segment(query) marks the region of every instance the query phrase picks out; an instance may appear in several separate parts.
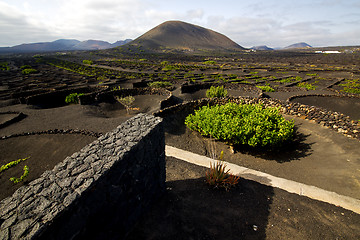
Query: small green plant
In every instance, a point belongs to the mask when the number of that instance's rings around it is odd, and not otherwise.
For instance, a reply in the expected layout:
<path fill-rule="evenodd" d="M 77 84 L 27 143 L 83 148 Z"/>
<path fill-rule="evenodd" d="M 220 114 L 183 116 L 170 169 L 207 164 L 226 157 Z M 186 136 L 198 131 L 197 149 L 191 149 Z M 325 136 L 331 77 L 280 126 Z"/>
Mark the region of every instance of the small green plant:
<path fill-rule="evenodd" d="M 39 72 L 35 69 L 31 68 L 27 68 L 22 70 L 22 74 L 27 75 Z"/>
<path fill-rule="evenodd" d="M 274 90 L 273 88 L 269 86 L 265 86 L 257 85 L 256 87 L 260 89 L 264 92 L 275 92 L 275 88 Z"/>
<path fill-rule="evenodd" d="M 136 99 L 132 96 L 121 97 L 117 96 L 116 96 L 116 100 L 124 106 L 125 106 L 127 113 L 128 115 L 129 113 L 129 112 L 133 103 L 135 100 Z"/>
<path fill-rule="evenodd" d="M 29 65 L 24 65 L 19 68 L 23 69 L 29 69 L 33 68 Z"/>
<path fill-rule="evenodd" d="M 180 69 L 178 67 L 171 65 L 165 65 L 162 69 L 162 71 L 168 71 Z"/>
<path fill-rule="evenodd" d="M 297 86 L 301 88 L 304 88 L 308 90 L 316 90 L 316 86 L 312 85 L 311 83 L 301 82 L 302 83 L 298 83 Z"/>
<path fill-rule="evenodd" d="M 89 60 L 83 60 L 83 62 L 82 60 L 83 64 L 92 65 L 93 63 L 93 61 Z"/>
<path fill-rule="evenodd" d="M 20 178 L 12 177 L 8 180 L 12 181 L 15 185 L 16 184 L 24 180 L 29 174 L 29 167 L 25 165 L 23 169 L 24 171 L 23 175 Z"/>
<path fill-rule="evenodd" d="M 116 86 L 118 87 L 114 87 L 113 86 L 112 91 L 117 91 L 122 89 L 121 86 Z"/>
<path fill-rule="evenodd" d="M 163 88 L 170 87 L 173 85 L 169 82 L 165 81 L 156 81 L 154 82 L 148 83 L 148 86 L 154 88 Z M 165 77 L 164 78 L 165 80 Z"/>
<path fill-rule="evenodd" d="M 344 87 L 341 91 L 343 92 L 355 94 L 360 94 L 360 79 L 347 79 L 346 78 L 345 83 L 338 85 Z"/>
<path fill-rule="evenodd" d="M 10 162 L 6 164 L 1 166 L 0 169 L 0 173 L 10 168 L 15 166 L 21 162 L 26 160 L 30 158 L 31 157 L 25 157 L 27 158 L 15 160 Z"/>
<path fill-rule="evenodd" d="M 204 61 L 203 64 L 209 65 L 213 65 L 217 64 L 217 62 L 212 60 L 207 60 L 209 61 Z"/>
<path fill-rule="evenodd" d="M 360 88 L 354 88 L 348 87 L 344 87 L 341 91 L 343 92 L 355 94 L 360 94 Z"/>
<path fill-rule="evenodd" d="M 103 75 L 96 78 L 98 79 L 96 80 L 101 81 L 101 84 L 103 80 L 104 82 L 107 78 L 107 77 Z M 100 84 L 100 83 L 99 82 L 99 84 Z"/>
<path fill-rule="evenodd" d="M 226 89 L 224 89 L 224 86 L 219 86 L 217 87 L 211 86 L 209 90 L 206 91 L 206 97 L 209 98 L 219 98 L 226 97 L 228 93 Z"/>
<path fill-rule="evenodd" d="M 317 76 L 317 73 L 308 73 L 305 75 L 310 76 Z"/>
<path fill-rule="evenodd" d="M 10 70 L 10 67 L 7 65 L 10 63 L 6 62 L 0 62 L 0 71 L 6 71 Z"/>
<path fill-rule="evenodd" d="M 79 102 L 79 96 L 82 96 L 86 94 L 83 93 L 73 93 L 69 94 L 67 97 L 66 95 L 65 102 L 68 104 L 78 104 Z"/>
<path fill-rule="evenodd" d="M 230 169 L 226 170 L 226 164 L 222 161 L 223 157 L 223 151 L 222 151 L 220 156 L 220 160 L 215 162 L 216 163 L 210 163 L 210 168 L 206 173 L 206 182 L 211 186 L 215 188 L 223 188 L 227 191 L 238 183 L 240 178 L 231 174 L 230 173 Z"/>

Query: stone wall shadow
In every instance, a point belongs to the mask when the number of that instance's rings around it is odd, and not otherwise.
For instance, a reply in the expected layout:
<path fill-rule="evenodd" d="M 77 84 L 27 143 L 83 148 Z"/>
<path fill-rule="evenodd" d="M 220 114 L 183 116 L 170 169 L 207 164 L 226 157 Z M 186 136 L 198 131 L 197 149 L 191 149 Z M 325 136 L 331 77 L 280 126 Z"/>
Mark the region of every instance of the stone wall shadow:
<path fill-rule="evenodd" d="M 174 240 L 193 239 L 266 239 L 266 229 L 268 222 L 270 207 L 274 193 L 272 188 L 249 180 L 241 179 L 239 185 L 227 192 L 221 189 L 211 189 L 205 182 L 205 178 L 199 178 L 195 179 L 173 181 L 167 182 L 168 191 L 159 201 L 154 204 L 152 209 L 144 215 L 138 224 L 130 233 L 126 239 L 128 240 L 143 239 L 170 239 Z"/>

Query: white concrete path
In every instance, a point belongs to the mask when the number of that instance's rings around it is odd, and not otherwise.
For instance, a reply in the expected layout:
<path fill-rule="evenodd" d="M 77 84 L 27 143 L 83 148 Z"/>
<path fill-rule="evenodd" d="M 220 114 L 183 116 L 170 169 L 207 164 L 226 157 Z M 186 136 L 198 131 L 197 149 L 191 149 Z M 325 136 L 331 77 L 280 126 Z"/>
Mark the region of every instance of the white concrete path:
<path fill-rule="evenodd" d="M 352 211 L 356 213 L 360 214 L 360 200 L 321 189 L 317 187 L 300 183 L 282 178 L 277 177 L 258 171 L 239 166 L 231 163 L 225 162 L 227 167 L 231 173 L 240 177 L 258 182 L 262 184 L 282 189 L 288 192 L 293 193 L 311 198 L 317 200 L 332 204 Z M 216 160 L 200 155 L 166 145 L 165 150 L 167 156 L 176 158 L 196 165 L 205 167 L 210 168 L 210 163 L 214 163 Z"/>

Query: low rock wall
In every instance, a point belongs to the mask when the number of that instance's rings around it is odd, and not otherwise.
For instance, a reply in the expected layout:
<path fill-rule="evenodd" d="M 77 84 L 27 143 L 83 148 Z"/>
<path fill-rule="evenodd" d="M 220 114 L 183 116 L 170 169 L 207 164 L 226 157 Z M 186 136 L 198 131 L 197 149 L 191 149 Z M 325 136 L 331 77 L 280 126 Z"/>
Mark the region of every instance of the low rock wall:
<path fill-rule="evenodd" d="M 305 119 L 307 119 L 321 125 L 338 132 L 348 137 L 360 140 L 360 125 L 358 121 L 353 121 L 347 116 L 341 113 L 335 112 L 312 106 L 310 106 L 294 102 L 284 102 L 280 100 L 268 98 L 237 97 L 236 97 L 230 97 L 226 98 L 211 98 L 213 99 L 205 98 L 187 102 L 183 104 L 179 104 L 163 109 L 153 115 L 164 118 L 171 115 L 181 113 L 183 116 L 191 113 L 203 106 L 210 105 L 210 106 L 217 105 L 222 105 L 230 102 L 246 104 L 262 104 L 266 107 L 277 107 L 281 113 L 288 115 L 296 116 Z"/>
<path fill-rule="evenodd" d="M 0 201 L 0 239 L 120 239 L 127 234 L 139 217 L 149 206 L 156 199 L 165 191 L 165 143 L 163 125 L 161 119 L 150 115 L 140 114 L 127 121 L 111 132 L 104 135 L 55 166 L 53 170 L 44 172 L 41 177 L 18 189 L 12 196 Z"/>

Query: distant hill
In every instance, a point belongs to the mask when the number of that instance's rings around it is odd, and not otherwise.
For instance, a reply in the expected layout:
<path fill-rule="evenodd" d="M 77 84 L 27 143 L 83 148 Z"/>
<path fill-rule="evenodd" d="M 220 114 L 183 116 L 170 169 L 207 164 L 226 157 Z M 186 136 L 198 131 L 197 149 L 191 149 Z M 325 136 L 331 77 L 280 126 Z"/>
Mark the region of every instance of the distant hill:
<path fill-rule="evenodd" d="M 105 41 L 95 40 L 91 40 L 81 41 L 73 39 L 61 39 L 51 42 L 44 42 L 24 44 L 18 45 L 11 47 L 0 47 L 0 53 L 15 53 L 38 52 L 43 52 L 60 51 L 83 50 L 92 50 L 107 49 L 123 45 L 131 41 L 130 39 L 122 41 L 118 41 L 113 44 L 109 43 Z"/>
<path fill-rule="evenodd" d="M 241 50 L 245 49 L 224 35 L 209 29 L 204 28 L 199 26 L 179 21 L 167 21 L 152 29 L 130 43 L 127 45 L 150 50 L 162 50 L 166 49 L 187 51 L 202 50 Z"/>
<path fill-rule="evenodd" d="M 296 43 L 288 46 L 282 49 L 302 49 L 307 48 L 311 48 L 313 47 L 308 44 L 304 42 L 299 42 L 301 43 Z"/>
<path fill-rule="evenodd" d="M 265 45 L 261 45 L 263 46 L 257 46 L 251 47 L 251 49 L 256 50 L 275 50 L 272 48 L 270 48 Z"/>

